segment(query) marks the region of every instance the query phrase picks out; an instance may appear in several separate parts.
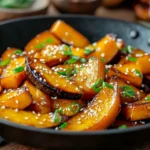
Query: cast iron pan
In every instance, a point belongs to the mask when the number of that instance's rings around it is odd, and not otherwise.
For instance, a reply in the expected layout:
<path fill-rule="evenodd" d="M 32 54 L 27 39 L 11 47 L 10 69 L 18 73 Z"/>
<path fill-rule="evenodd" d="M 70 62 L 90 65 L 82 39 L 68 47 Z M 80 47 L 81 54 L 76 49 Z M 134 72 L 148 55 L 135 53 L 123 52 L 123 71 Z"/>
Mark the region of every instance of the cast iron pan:
<path fill-rule="evenodd" d="M 132 149 L 140 148 L 146 144 L 150 143 L 150 124 L 145 125 L 131 128 L 127 129 L 116 129 L 103 131 L 89 132 L 67 132 L 57 131 L 50 129 L 38 129 L 31 127 L 24 126 L 12 123 L 4 120 L 0 120 L 0 135 L 4 137 L 7 140 L 17 142 L 23 144 L 46 149 L 61 148 L 65 149 L 68 148 L 81 149 L 79 148 L 93 149 L 97 148 L 102 150 L 105 149 L 114 149 L 112 150 L 121 149 Z M 93 17 L 91 16 L 65 16 L 53 17 L 40 16 L 28 18 L 9 21 L 0 24 L 0 52 L 2 53 L 6 47 L 11 46 L 16 47 L 23 48 L 28 41 L 40 32 L 49 28 L 55 20 L 60 19 L 65 21 L 82 33 L 89 38 L 91 42 L 97 41 L 107 33 L 115 33 L 121 38 L 125 40 L 127 44 L 144 49 L 148 52 L 150 48 L 148 45 L 148 40 L 150 37 L 150 29 L 136 24 L 109 19 Z M 133 40 L 130 36 L 130 32 L 134 30 L 138 32 L 139 35 Z"/>

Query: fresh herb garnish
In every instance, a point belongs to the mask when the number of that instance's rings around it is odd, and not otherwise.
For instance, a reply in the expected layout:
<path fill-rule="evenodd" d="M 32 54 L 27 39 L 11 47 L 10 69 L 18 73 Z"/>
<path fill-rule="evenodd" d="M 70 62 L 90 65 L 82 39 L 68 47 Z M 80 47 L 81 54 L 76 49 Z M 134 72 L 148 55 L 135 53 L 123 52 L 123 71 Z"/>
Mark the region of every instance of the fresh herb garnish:
<path fill-rule="evenodd" d="M 134 89 L 130 86 L 120 86 L 120 87 L 122 90 L 121 95 L 125 97 L 130 97 L 130 98 L 134 96 L 135 96 L 136 93 L 135 93 Z"/>
<path fill-rule="evenodd" d="M 118 128 L 121 129 L 126 129 L 128 127 L 126 125 L 122 125 Z"/>
<path fill-rule="evenodd" d="M 81 58 L 77 56 L 71 56 L 71 58 L 64 63 L 67 64 L 72 64 L 78 61 L 76 60 L 79 60 Z"/>
<path fill-rule="evenodd" d="M 130 62 L 136 62 L 138 58 L 129 56 L 128 59 Z"/>
<path fill-rule="evenodd" d="M 82 63 L 86 63 L 88 61 L 84 58 L 80 58 L 80 62 Z"/>
<path fill-rule="evenodd" d="M 22 50 L 18 49 L 14 51 L 14 54 L 18 55 L 22 55 L 23 51 L 22 53 Z"/>
<path fill-rule="evenodd" d="M 60 75 L 62 75 L 66 77 L 69 77 L 75 74 L 77 74 L 77 72 L 78 72 L 76 68 L 69 68 L 64 71 L 58 71 L 57 73 Z"/>
<path fill-rule="evenodd" d="M 65 128 L 68 124 L 69 123 L 65 122 L 58 127 L 61 129 Z"/>
<path fill-rule="evenodd" d="M 20 66 L 14 69 L 13 70 L 14 74 L 24 71 L 24 67 L 22 66 Z"/>
<path fill-rule="evenodd" d="M 60 110 L 58 109 L 56 109 L 54 113 L 54 118 L 53 119 L 55 123 L 60 123 L 62 119 L 62 116 L 60 114 Z"/>
<path fill-rule="evenodd" d="M 80 111 L 81 107 L 81 105 L 75 101 L 74 101 L 70 104 L 69 109 L 74 113 L 78 113 Z"/>
<path fill-rule="evenodd" d="M 106 82 L 103 81 L 105 80 L 99 79 L 92 87 L 93 89 L 96 93 L 101 92 L 99 91 L 105 87 L 112 89 L 114 89 L 113 85 L 110 84 Z"/>
<path fill-rule="evenodd" d="M 110 71 L 107 69 L 105 69 L 105 73 L 108 73 Z"/>
<path fill-rule="evenodd" d="M 46 43 L 52 43 L 53 41 L 53 39 L 51 38 L 47 38 L 45 42 Z"/>
<path fill-rule="evenodd" d="M 135 73 L 136 75 L 142 78 L 143 78 L 143 74 L 138 70 L 136 68 Z"/>
<path fill-rule="evenodd" d="M 145 98 L 145 100 L 150 101 L 150 96 L 149 96 Z"/>
<path fill-rule="evenodd" d="M 126 46 L 128 47 L 124 47 L 121 51 L 121 53 L 125 54 L 132 53 L 135 49 L 135 48 L 131 46 Z"/>
<path fill-rule="evenodd" d="M 72 52 L 69 46 L 68 45 L 64 45 L 63 44 L 62 49 L 64 53 L 64 55 L 68 56 L 72 55 Z"/>
<path fill-rule="evenodd" d="M 84 48 L 84 52 L 87 56 L 88 55 L 93 52 L 94 52 L 95 49 L 94 48 L 91 44 L 90 46 Z"/>
<path fill-rule="evenodd" d="M 103 63 L 106 64 L 106 61 L 104 57 L 100 58 Z"/>
<path fill-rule="evenodd" d="M 5 61 L 1 61 L 0 64 L 1 67 L 8 65 L 11 61 L 12 60 L 3 60 Z"/>
<path fill-rule="evenodd" d="M 40 49 L 41 49 L 46 45 L 44 43 L 40 43 L 40 44 L 35 47 L 35 48 Z"/>

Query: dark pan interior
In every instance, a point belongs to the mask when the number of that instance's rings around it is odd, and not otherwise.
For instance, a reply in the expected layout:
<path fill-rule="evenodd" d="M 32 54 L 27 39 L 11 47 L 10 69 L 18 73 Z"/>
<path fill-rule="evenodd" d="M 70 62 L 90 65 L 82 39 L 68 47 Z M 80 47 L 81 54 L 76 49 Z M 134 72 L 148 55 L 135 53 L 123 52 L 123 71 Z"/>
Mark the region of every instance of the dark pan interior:
<path fill-rule="evenodd" d="M 109 33 L 114 33 L 119 37 L 126 41 L 127 44 L 149 51 L 148 39 L 150 38 L 150 30 L 147 28 L 140 25 L 133 24 L 116 20 L 86 16 L 66 16 L 52 17 L 40 16 L 36 17 L 14 20 L 5 22 L 0 24 L 0 50 L 1 54 L 8 46 L 14 47 L 23 48 L 30 39 L 40 32 L 45 30 L 49 28 L 55 20 L 60 19 L 65 21 L 82 33 L 89 38 L 90 42 L 95 42 L 105 35 Z M 77 148 L 75 149 L 84 148 L 113 149 L 133 149 L 140 148 L 146 144 L 150 142 L 149 136 L 150 134 L 150 126 L 149 124 L 124 130 L 116 130 L 92 132 L 89 133 L 85 132 L 80 133 L 66 132 L 55 131 L 50 129 L 36 129 L 31 127 L 27 127 L 8 122 L 9 121 L 0 120 L 0 135 L 9 140 L 14 141 L 19 143 L 48 149 L 51 148 Z M 139 35 L 137 38 L 133 39 L 130 36 L 131 31 L 137 31 Z"/>

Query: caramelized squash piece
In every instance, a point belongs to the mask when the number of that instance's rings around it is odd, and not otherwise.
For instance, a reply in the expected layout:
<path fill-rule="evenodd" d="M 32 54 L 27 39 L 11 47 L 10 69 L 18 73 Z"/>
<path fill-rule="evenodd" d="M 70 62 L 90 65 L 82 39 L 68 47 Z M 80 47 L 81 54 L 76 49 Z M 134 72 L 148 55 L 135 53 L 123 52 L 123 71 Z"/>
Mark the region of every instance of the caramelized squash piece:
<path fill-rule="evenodd" d="M 25 51 L 29 53 L 27 54 L 31 54 L 39 50 L 45 46 L 45 45 L 49 44 L 60 45 L 61 43 L 61 41 L 54 36 L 50 31 L 46 30 L 47 31 L 42 32 L 34 37 L 34 38 L 30 40 L 27 44 L 25 48 Z"/>
<path fill-rule="evenodd" d="M 72 27 L 63 21 L 59 20 L 57 20 L 52 26 L 50 30 L 51 32 L 65 43 L 70 44 L 68 45 L 73 45 L 75 47 L 83 48 L 89 44 L 90 44 L 89 40 L 84 36 Z"/>
<path fill-rule="evenodd" d="M 112 35 L 110 34 L 106 36 L 97 42 L 93 44 L 93 46 L 95 49 L 95 51 L 88 55 L 88 58 L 94 57 L 103 58 L 105 59 L 106 63 L 110 62 L 115 55 L 117 54 L 119 49 L 118 49 L 115 37 Z"/>
<path fill-rule="evenodd" d="M 52 104 L 52 109 L 53 113 L 56 109 L 63 110 L 60 112 L 64 115 L 69 116 L 73 116 L 77 114 L 80 110 L 82 108 L 86 105 L 84 101 L 80 100 L 74 100 L 58 99 L 53 99 L 51 100 Z"/>
<path fill-rule="evenodd" d="M 127 103 L 132 103 L 141 99 L 145 97 L 145 93 L 141 90 L 130 84 L 125 83 L 125 81 L 124 81 L 119 78 L 114 77 L 114 78 L 111 79 L 106 81 L 111 82 L 109 81 L 113 82 L 111 81 L 116 82 L 117 82 L 119 89 L 120 96 L 121 98 L 121 102 L 122 104 Z"/>
<path fill-rule="evenodd" d="M 21 57 L 13 59 L 3 71 L 2 76 L 1 74 L 2 79 L 1 77 L 1 83 L 2 87 L 7 89 L 12 88 L 18 88 L 21 84 L 25 78 L 26 77 L 24 69 L 25 63 L 25 59 L 24 57 Z"/>
<path fill-rule="evenodd" d="M 37 60 L 36 62 L 31 61 L 29 62 L 27 58 L 26 61 L 26 72 L 28 77 L 33 84 L 37 87 L 44 92 L 48 94 L 57 95 L 58 97 L 70 99 L 74 99 L 76 100 L 81 98 L 83 94 L 82 90 L 79 88 L 77 86 L 74 82 L 68 80 L 55 72 L 44 64 L 43 64 Z M 37 72 L 38 74 L 35 73 Z"/>
<path fill-rule="evenodd" d="M 145 119 L 149 119 L 150 117 L 150 95 L 149 93 L 146 97 L 139 101 L 132 103 L 122 106 L 122 108 L 121 112 L 125 117 L 128 120 L 132 121 L 136 121 Z"/>
<path fill-rule="evenodd" d="M 6 49 L 1 56 L 1 60 L 3 61 L 7 60 L 11 60 L 13 55 L 15 56 L 15 51 L 19 49 L 17 48 L 12 48 L 10 47 Z"/>
<path fill-rule="evenodd" d="M 86 56 L 84 50 L 85 49 L 80 48 L 76 48 L 72 47 L 71 49 L 72 53 L 72 55 L 77 56 L 83 58 L 87 57 Z"/>
<path fill-rule="evenodd" d="M 135 63 L 130 62 L 122 65 L 118 65 L 114 66 L 114 70 L 115 69 L 121 73 L 127 76 L 127 77 L 126 79 L 132 83 L 136 86 L 141 86 L 143 77 L 142 73 L 141 68 L 140 66 L 135 64 Z M 134 84 L 133 81 L 128 78 L 128 77 L 132 77 L 130 78 L 132 79 L 136 82 Z M 125 79 L 124 77 L 123 79 Z"/>
<path fill-rule="evenodd" d="M 25 90 L 25 88 L 17 88 L 19 89 L 9 90 L 5 92 L 0 95 L 0 107 L 14 108 L 19 109 L 24 109 L 29 106 L 32 102 L 32 100 L 31 96 L 28 91 Z"/>
<path fill-rule="evenodd" d="M 59 46 L 53 45 L 46 45 L 42 50 L 32 55 L 31 57 L 36 58 L 41 60 L 41 62 L 43 62 L 47 64 L 47 65 L 51 67 L 62 63 L 65 62 L 68 56 L 67 57 L 64 53 L 63 45 Z"/>
<path fill-rule="evenodd" d="M 115 89 L 111 89 L 107 87 L 104 87 L 95 97 L 82 112 L 80 112 L 76 115 L 72 117 L 72 118 L 68 120 L 67 125 L 63 130 L 74 131 L 82 131 L 86 130 L 88 131 L 97 130 L 101 130 L 105 129 L 111 125 L 114 121 L 120 110 L 120 98 L 118 90 L 118 87 L 116 83 L 113 84 L 114 88 Z"/>
<path fill-rule="evenodd" d="M 38 89 L 34 86 L 28 81 L 25 81 L 23 85 L 23 87 L 26 87 L 29 91 L 32 97 L 33 101 L 33 102 L 30 106 L 30 110 L 41 113 L 43 114 L 48 113 L 51 111 L 51 102 L 50 97 Z"/>
<path fill-rule="evenodd" d="M 84 94 L 83 99 L 88 100 L 90 100 L 97 94 L 92 87 L 99 79 L 104 79 L 105 71 L 105 66 L 104 64 L 100 59 L 96 58 L 91 58 L 93 59 L 89 59 L 88 63 L 84 65 L 84 67 L 78 72 L 74 78 L 75 83 L 81 88 L 84 90 Z"/>
<path fill-rule="evenodd" d="M 45 114 L 35 114 L 31 112 L 19 110 L 20 111 L 16 111 L 12 109 L 4 109 L 0 108 L 0 117 L 1 119 L 5 119 L 12 122 L 27 126 L 32 126 L 38 128 L 47 128 L 54 127 L 60 124 L 61 123 L 55 122 L 54 121 L 54 115 L 53 113 Z"/>

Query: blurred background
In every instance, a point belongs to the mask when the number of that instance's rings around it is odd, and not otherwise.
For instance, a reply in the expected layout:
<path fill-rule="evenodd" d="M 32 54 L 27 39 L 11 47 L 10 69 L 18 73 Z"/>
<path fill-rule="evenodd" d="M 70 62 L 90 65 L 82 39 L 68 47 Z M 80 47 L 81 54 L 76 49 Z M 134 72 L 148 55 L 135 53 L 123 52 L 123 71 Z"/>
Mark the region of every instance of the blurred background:
<path fill-rule="evenodd" d="M 46 14 L 50 16 L 53 15 L 60 15 L 65 13 L 72 14 L 87 14 L 105 17 L 114 18 L 130 21 L 139 22 L 146 25 L 150 26 L 150 0 L 0 0 L 0 21 L 21 17 L 28 16 L 32 16 L 37 15 Z"/>

